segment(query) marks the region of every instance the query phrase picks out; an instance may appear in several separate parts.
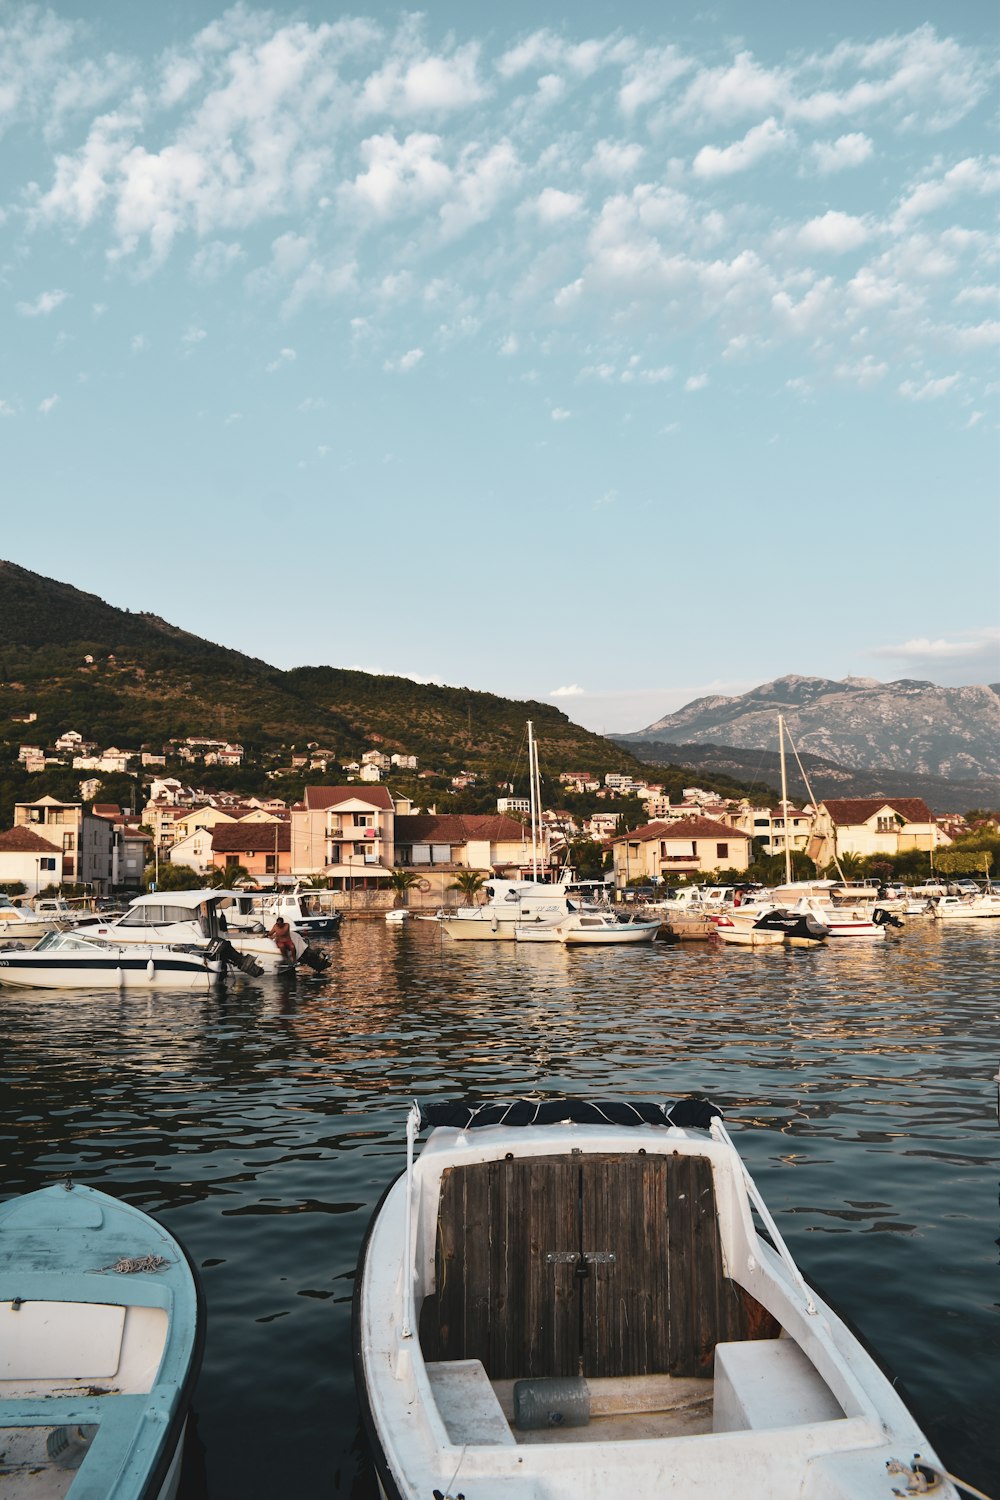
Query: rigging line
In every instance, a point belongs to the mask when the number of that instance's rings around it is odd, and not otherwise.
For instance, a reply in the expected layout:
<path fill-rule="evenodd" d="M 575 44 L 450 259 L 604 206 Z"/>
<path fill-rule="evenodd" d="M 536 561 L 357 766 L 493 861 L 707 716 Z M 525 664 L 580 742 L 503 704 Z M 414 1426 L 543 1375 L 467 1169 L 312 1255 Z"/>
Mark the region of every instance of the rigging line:
<path fill-rule="evenodd" d="M 817 808 L 818 804 L 799 756 L 797 748 L 785 724 L 785 732 L 792 750 L 801 775 L 805 784 L 809 799 L 813 807 Z M 834 837 L 833 846 L 833 858 L 841 880 L 846 880 L 836 849 L 836 837 Z"/>

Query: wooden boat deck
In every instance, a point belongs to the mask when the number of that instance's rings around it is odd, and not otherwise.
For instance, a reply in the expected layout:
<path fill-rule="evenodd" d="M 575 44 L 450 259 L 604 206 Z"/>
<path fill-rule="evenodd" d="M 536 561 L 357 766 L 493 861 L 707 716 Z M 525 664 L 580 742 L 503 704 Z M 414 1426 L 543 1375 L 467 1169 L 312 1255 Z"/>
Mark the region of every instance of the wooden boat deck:
<path fill-rule="evenodd" d="M 777 1336 L 778 1325 L 746 1291 L 724 1274 L 711 1165 L 706 1157 L 684 1154 L 581 1155 L 501 1159 L 451 1168 L 443 1173 L 438 1218 L 434 1294 L 425 1298 L 420 1311 L 420 1340 L 427 1362 L 479 1360 L 492 1381 L 584 1374 L 587 1379 L 663 1376 L 711 1381 L 716 1343 Z"/>

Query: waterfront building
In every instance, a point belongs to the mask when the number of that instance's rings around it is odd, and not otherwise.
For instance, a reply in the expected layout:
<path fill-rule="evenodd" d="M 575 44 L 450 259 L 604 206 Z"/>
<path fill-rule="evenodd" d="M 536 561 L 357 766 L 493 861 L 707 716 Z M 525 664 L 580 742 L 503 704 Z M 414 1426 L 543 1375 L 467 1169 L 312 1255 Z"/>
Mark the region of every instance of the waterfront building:
<path fill-rule="evenodd" d="M 889 798 L 887 797 L 829 799 L 819 803 L 807 849 L 809 855 L 819 869 L 834 864 L 834 855 L 855 854 L 864 857 L 875 855 L 893 856 L 914 850 L 930 852 L 952 842 L 924 800 L 916 797 Z"/>
<path fill-rule="evenodd" d="M 654 882 L 672 875 L 708 874 L 721 869 L 744 871 L 750 863 L 751 835 L 729 825 L 703 817 L 690 817 L 676 822 L 653 822 L 618 836 L 612 842 L 616 886 L 622 887 L 635 880 Z"/>

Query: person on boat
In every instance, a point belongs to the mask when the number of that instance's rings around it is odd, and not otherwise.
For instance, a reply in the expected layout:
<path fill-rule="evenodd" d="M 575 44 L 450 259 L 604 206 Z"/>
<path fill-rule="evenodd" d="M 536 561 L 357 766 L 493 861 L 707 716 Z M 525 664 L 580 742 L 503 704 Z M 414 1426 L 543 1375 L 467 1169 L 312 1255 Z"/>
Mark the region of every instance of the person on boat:
<path fill-rule="evenodd" d="M 279 915 L 276 920 L 268 935 L 275 943 L 282 955 L 294 962 L 297 956 L 289 925 L 285 919 Z"/>

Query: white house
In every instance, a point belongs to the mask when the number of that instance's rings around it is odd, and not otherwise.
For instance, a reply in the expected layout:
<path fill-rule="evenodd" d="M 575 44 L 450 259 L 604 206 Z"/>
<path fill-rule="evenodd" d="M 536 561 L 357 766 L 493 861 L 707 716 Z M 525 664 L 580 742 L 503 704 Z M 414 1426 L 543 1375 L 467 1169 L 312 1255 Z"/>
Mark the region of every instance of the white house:
<path fill-rule="evenodd" d="M 26 826 L 17 826 L 0 833 L 0 884 L 19 882 L 24 885 L 28 894 L 33 896 L 46 887 L 60 884 L 63 877 L 63 853 L 61 848 Z"/>

